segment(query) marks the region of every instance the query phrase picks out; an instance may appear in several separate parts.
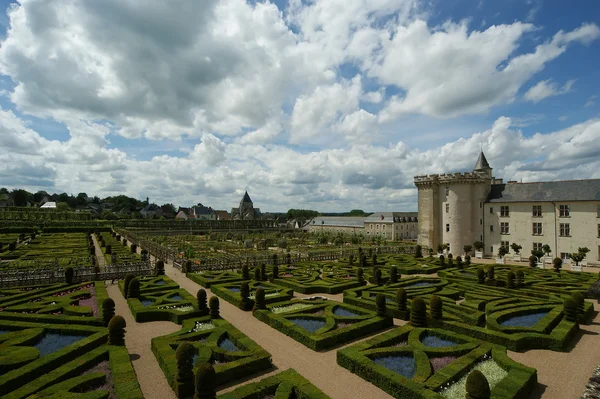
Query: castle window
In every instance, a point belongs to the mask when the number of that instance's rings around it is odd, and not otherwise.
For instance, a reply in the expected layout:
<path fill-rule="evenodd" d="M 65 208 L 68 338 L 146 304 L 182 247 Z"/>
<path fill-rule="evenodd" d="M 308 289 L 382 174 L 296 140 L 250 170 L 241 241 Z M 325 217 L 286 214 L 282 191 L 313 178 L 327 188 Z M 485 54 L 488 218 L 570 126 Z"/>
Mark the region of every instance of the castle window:
<path fill-rule="evenodd" d="M 370 224 L 370 228 L 372 231 L 373 227 L 373 224 Z"/>
<path fill-rule="evenodd" d="M 600 217 L 600 205 L 598 205 L 597 210 L 597 217 Z"/>
<path fill-rule="evenodd" d="M 446 232 L 449 232 L 450 230 L 450 225 L 448 224 L 446 224 Z"/>
<path fill-rule="evenodd" d="M 540 205 L 534 205 L 532 208 L 532 216 L 535 217 L 542 217 L 542 206 Z"/>
<path fill-rule="evenodd" d="M 380 228 L 379 224 L 376 224 L 376 229 L 379 230 L 379 226 Z"/>
<path fill-rule="evenodd" d="M 480 218 L 480 225 L 482 225 L 483 219 Z"/>
<path fill-rule="evenodd" d="M 386 226 L 385 224 L 382 224 L 382 230 L 385 230 Z"/>
<path fill-rule="evenodd" d="M 501 247 L 503 247 L 508 251 L 510 246 L 509 241 L 501 241 Z"/>
<path fill-rule="evenodd" d="M 494 231 L 493 225 L 490 225 L 490 232 L 493 233 Z"/>
<path fill-rule="evenodd" d="M 569 205 L 560 205 L 559 208 L 560 217 L 570 217 L 570 212 Z"/>
<path fill-rule="evenodd" d="M 564 260 L 570 260 L 570 255 L 569 253 L 561 252 L 561 259 Z"/>
<path fill-rule="evenodd" d="M 493 208 L 494 207 L 491 207 L 489 208 L 490 212 L 488 213 L 493 214 L 494 213 Z"/>
<path fill-rule="evenodd" d="M 509 223 L 507 222 L 501 222 L 501 234 L 509 234 Z"/>
<path fill-rule="evenodd" d="M 542 235 L 542 223 L 533 223 L 533 230 L 532 234 L 535 235 Z"/>
<path fill-rule="evenodd" d="M 500 216 L 503 217 L 509 217 L 509 206 L 501 206 L 501 212 Z"/>
<path fill-rule="evenodd" d="M 495 252 L 493 250 L 493 246 L 490 246 L 490 252 L 494 253 L 492 252 Z"/>
<path fill-rule="evenodd" d="M 560 236 L 566 237 L 570 236 L 570 224 L 568 223 L 560 223 Z"/>
<path fill-rule="evenodd" d="M 600 224 L 598 224 L 598 236 L 600 239 Z"/>
<path fill-rule="evenodd" d="M 449 188 L 447 185 L 445 188 L 445 195 L 448 196 L 449 194 Z"/>
<path fill-rule="evenodd" d="M 480 208 L 482 208 L 482 204 L 484 203 L 480 202 Z"/>
<path fill-rule="evenodd" d="M 543 247 L 542 243 L 536 242 L 534 242 L 533 245 L 533 251 L 540 252 L 538 251 L 543 251 L 542 247 Z"/>
<path fill-rule="evenodd" d="M 445 212 L 448 213 L 449 213 L 449 205 L 447 202 L 445 205 Z"/>

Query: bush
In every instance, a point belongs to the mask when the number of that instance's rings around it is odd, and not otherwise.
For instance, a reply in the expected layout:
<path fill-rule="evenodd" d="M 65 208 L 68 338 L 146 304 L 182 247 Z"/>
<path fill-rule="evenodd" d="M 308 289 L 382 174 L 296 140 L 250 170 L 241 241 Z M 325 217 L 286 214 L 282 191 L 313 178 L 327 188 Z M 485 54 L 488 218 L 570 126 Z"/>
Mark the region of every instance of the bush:
<path fill-rule="evenodd" d="M 115 315 L 115 304 L 113 299 L 109 298 L 105 298 L 102 303 L 102 307 L 103 325 L 107 327 L 110 321 Z"/>
<path fill-rule="evenodd" d="M 399 288 L 396 293 L 397 310 L 401 311 L 405 311 L 407 308 L 407 296 L 406 292 L 404 288 Z"/>
<path fill-rule="evenodd" d="M 141 257 L 142 261 L 147 262 L 149 259 L 149 254 L 148 250 L 144 249 L 142 249 L 141 252 Z"/>
<path fill-rule="evenodd" d="M 70 285 L 73 284 L 74 273 L 74 269 L 71 267 L 67 267 L 65 270 L 65 282 Z"/>
<path fill-rule="evenodd" d="M 188 260 L 184 262 L 182 266 L 182 271 L 183 273 L 187 273 L 192 271 L 192 264 L 191 260 Z"/>
<path fill-rule="evenodd" d="M 386 311 L 386 299 L 384 295 L 380 293 L 381 294 L 377 294 L 376 299 L 376 308 L 377 316 L 381 317 L 385 317 Z"/>
<path fill-rule="evenodd" d="M 291 254 L 288 252 L 286 255 L 286 261 L 287 265 L 291 265 Z M 276 266 L 275 264 L 274 266 Z M 289 252 L 289 249 L 288 250 Z"/>
<path fill-rule="evenodd" d="M 390 283 L 397 283 L 398 281 L 398 269 L 396 266 L 392 266 L 390 270 L 390 279 L 389 277 Z"/>
<path fill-rule="evenodd" d="M 422 249 L 421 245 L 416 245 L 415 250 L 415 258 L 422 258 Z"/>
<path fill-rule="evenodd" d="M 426 306 L 424 301 L 421 297 L 417 297 L 412 300 L 411 309 L 410 323 L 416 327 L 426 327 L 427 323 L 426 312 Z"/>
<path fill-rule="evenodd" d="M 125 344 L 124 340 L 126 323 L 123 317 L 118 315 L 111 318 L 108 324 L 109 335 L 108 336 L 108 345 L 124 346 Z"/>
<path fill-rule="evenodd" d="M 466 255 L 464 259 L 465 263 L 465 264 L 467 267 L 470 266 L 471 262 L 471 257 L 470 255 Z"/>
<path fill-rule="evenodd" d="M 441 320 L 442 318 L 442 301 L 440 297 L 436 295 L 432 295 L 430 299 L 430 315 L 432 319 Z"/>
<path fill-rule="evenodd" d="M 382 273 L 380 269 L 379 268 L 375 268 L 377 269 L 374 272 L 374 284 L 379 285 L 381 285 L 382 281 Z"/>
<path fill-rule="evenodd" d="M 177 367 L 176 390 L 177 398 L 183 398 L 191 396 L 194 391 L 194 384 L 193 361 L 194 355 L 196 354 L 196 350 L 192 344 L 188 342 L 183 342 L 178 345 L 175 354 Z"/>
<path fill-rule="evenodd" d="M 265 263 L 262 263 L 261 266 L 261 280 L 263 281 L 267 280 L 267 276 L 266 267 Z M 276 265 L 276 264 L 277 263 L 273 264 Z"/>
<path fill-rule="evenodd" d="M 477 270 L 477 276 L 479 285 L 480 284 L 484 284 L 485 282 L 485 273 L 483 269 L 484 268 L 479 267 Z"/>
<path fill-rule="evenodd" d="M 254 306 L 253 311 L 258 310 L 262 310 L 266 309 L 265 298 L 265 292 L 263 288 L 259 288 L 256 290 L 255 297 L 255 302 Z"/>
<path fill-rule="evenodd" d="M 462 268 L 463 264 L 463 262 L 461 256 L 457 256 L 456 261 L 456 265 L 458 268 Z"/>
<path fill-rule="evenodd" d="M 577 308 L 577 313 L 582 316 L 584 315 L 585 311 L 585 299 L 582 293 L 578 291 L 576 291 L 571 294 L 571 297 L 575 303 Z"/>
<path fill-rule="evenodd" d="M 254 279 L 257 281 L 261 281 L 262 279 L 261 273 L 261 269 L 258 267 L 256 267 L 254 271 Z"/>
<path fill-rule="evenodd" d="M 439 255 L 439 259 L 440 265 L 444 266 L 445 264 L 445 259 L 443 255 Z"/>
<path fill-rule="evenodd" d="M 278 266 L 276 265 L 274 265 L 272 271 L 273 280 L 274 279 L 279 278 L 278 274 L 279 270 Z"/>
<path fill-rule="evenodd" d="M 123 289 L 125 298 L 129 297 L 128 296 L 129 286 L 130 282 L 136 277 L 132 274 L 127 274 L 124 279 L 124 285 Z"/>
<path fill-rule="evenodd" d="M 16 242 L 13 242 L 9 243 L 9 251 L 14 251 L 16 248 L 16 244 L 17 246 Z"/>
<path fill-rule="evenodd" d="M 165 272 L 164 263 L 162 260 L 158 260 L 156 263 L 155 267 L 156 269 L 156 274 L 157 276 L 161 275 L 165 275 Z"/>
<path fill-rule="evenodd" d="M 209 301 L 210 315 L 211 319 L 216 319 L 220 318 L 219 305 L 219 301 L 218 297 L 214 296 L 212 297 L 211 297 Z"/>
<path fill-rule="evenodd" d="M 486 378 L 483 373 L 478 370 L 474 370 L 468 375 L 466 383 L 466 399 L 489 399 L 491 395 L 490 387 Z"/>
<path fill-rule="evenodd" d="M 494 281 L 495 279 L 495 270 L 494 266 L 489 266 L 487 270 L 487 281 Z"/>
<path fill-rule="evenodd" d="M 566 298 L 564 301 L 564 311 L 566 320 L 572 322 L 577 322 L 577 305 L 573 299 L 571 298 Z"/>
<path fill-rule="evenodd" d="M 242 279 L 245 280 L 250 280 L 249 270 L 248 265 L 244 265 L 242 268 Z"/>
<path fill-rule="evenodd" d="M 563 262 L 561 258 L 557 257 L 553 259 L 553 264 L 554 270 L 558 273 L 559 273 L 561 268 L 562 268 L 562 264 Z"/>
<path fill-rule="evenodd" d="M 507 286 L 509 289 L 515 288 L 515 281 L 514 283 L 515 278 L 515 274 L 511 271 L 509 271 L 506 276 Z"/>
<path fill-rule="evenodd" d="M 537 259 L 535 256 L 531 255 L 529 258 L 529 263 L 530 267 L 536 267 Z"/>
<path fill-rule="evenodd" d="M 453 267 L 453 256 L 450 252 L 447 257 L 448 259 L 448 265 L 449 267 Z"/>
<path fill-rule="evenodd" d="M 138 279 L 137 278 L 133 278 L 130 282 L 128 288 L 127 294 L 127 298 L 139 298 L 140 292 L 140 283 Z"/>
<path fill-rule="evenodd" d="M 132 254 L 133 254 L 137 253 L 137 245 L 135 244 L 133 244 L 130 246 L 130 250 Z"/>
<path fill-rule="evenodd" d="M 195 384 L 195 392 L 194 399 L 212 399 L 216 398 L 216 385 L 215 383 L 216 379 L 216 375 L 215 371 L 213 367 L 210 363 L 202 363 L 198 368 L 196 373 Z"/>
<path fill-rule="evenodd" d="M 202 312 L 202 315 L 207 315 L 209 314 L 209 310 L 207 304 L 207 294 L 205 290 L 201 288 L 197 292 L 196 299 L 197 297 L 197 306 L 199 311 Z"/>
<path fill-rule="evenodd" d="M 524 281 L 524 272 L 521 270 L 517 270 L 516 275 L 516 287 L 520 287 L 523 285 Z"/>
<path fill-rule="evenodd" d="M 364 281 L 364 273 L 362 267 L 359 267 L 357 270 L 357 278 L 358 282 L 363 283 Z"/>

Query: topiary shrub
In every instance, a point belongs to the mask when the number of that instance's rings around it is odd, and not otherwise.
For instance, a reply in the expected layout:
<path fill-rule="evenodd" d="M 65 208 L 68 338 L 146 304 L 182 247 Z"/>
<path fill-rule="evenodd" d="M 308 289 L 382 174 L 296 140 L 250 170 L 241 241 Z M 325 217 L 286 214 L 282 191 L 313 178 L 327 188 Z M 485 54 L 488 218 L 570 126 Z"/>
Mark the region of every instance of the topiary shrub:
<path fill-rule="evenodd" d="M 216 399 L 216 375 L 215 371 L 213 367 L 210 363 L 202 363 L 198 368 L 196 372 L 195 381 L 195 390 L 194 399 Z"/>
<path fill-rule="evenodd" d="M 253 311 L 266 309 L 265 298 L 265 292 L 263 288 L 259 288 L 256 290 L 255 297 L 255 301 Z"/>
<path fill-rule="evenodd" d="M 262 263 L 261 266 L 261 280 L 263 281 L 267 280 L 267 276 L 266 267 L 265 263 Z M 276 262 L 274 265 L 276 266 Z"/>
<path fill-rule="evenodd" d="M 471 262 L 471 257 L 470 255 L 466 255 L 464 259 L 465 263 L 465 266 L 470 266 Z"/>
<path fill-rule="evenodd" d="M 279 278 L 279 274 L 278 276 L 279 269 L 277 265 L 274 265 L 272 271 L 272 278 L 274 279 Z"/>
<path fill-rule="evenodd" d="M 258 267 L 257 266 L 254 270 L 254 278 L 256 281 L 260 281 L 262 280 L 261 269 Z"/>
<path fill-rule="evenodd" d="M 175 354 L 177 368 L 176 387 L 175 391 L 178 398 L 183 398 L 190 397 L 194 392 L 195 385 L 194 384 L 193 361 L 196 351 L 195 347 L 189 342 L 183 342 L 178 345 Z"/>
<path fill-rule="evenodd" d="M 107 298 L 103 300 L 102 305 L 102 309 L 103 325 L 107 327 L 110 321 L 115 315 L 115 305 L 114 300 L 110 298 Z"/>
<path fill-rule="evenodd" d="M 248 283 L 247 282 L 243 282 L 240 287 L 240 293 L 241 301 L 239 307 L 243 310 L 248 310 L 251 306 L 251 302 L 249 298 L 250 294 L 250 288 Z"/>
<path fill-rule="evenodd" d="M 117 315 L 111 318 L 108 324 L 109 335 L 108 336 L 108 341 L 107 341 L 109 345 L 124 346 L 126 342 L 124 342 L 126 322 L 122 316 Z"/>
<path fill-rule="evenodd" d="M 529 263 L 530 267 L 536 267 L 537 262 L 537 258 L 534 256 L 532 254 L 529 258 Z"/>
<path fill-rule="evenodd" d="M 521 270 L 517 270 L 516 275 L 516 287 L 520 287 L 523 285 L 524 281 L 524 272 Z"/>
<path fill-rule="evenodd" d="M 417 297 L 412 299 L 411 307 L 410 324 L 416 327 L 426 327 L 427 323 L 426 310 L 426 306 L 424 301 L 421 297 Z"/>
<path fill-rule="evenodd" d="M 440 297 L 436 295 L 432 295 L 430 299 L 430 316 L 432 319 L 441 320 L 442 318 L 442 308 L 443 304 L 441 299 Z"/>
<path fill-rule="evenodd" d="M 448 265 L 449 267 L 453 267 L 454 263 L 453 262 L 453 256 L 450 252 L 447 257 L 448 259 Z"/>
<path fill-rule="evenodd" d="M 495 279 L 495 270 L 494 266 L 489 266 L 487 270 L 487 281 L 494 281 Z"/>
<path fill-rule="evenodd" d="M 443 255 L 439 255 L 439 262 L 441 266 L 444 266 L 445 264 L 445 259 Z"/>
<path fill-rule="evenodd" d="M 359 267 L 357 270 L 357 279 L 359 283 L 364 283 L 364 273 L 362 267 Z"/>
<path fill-rule="evenodd" d="M 249 270 L 248 265 L 244 265 L 242 268 L 242 278 L 245 280 L 250 280 Z"/>
<path fill-rule="evenodd" d="M 489 384 L 486 378 L 482 372 L 478 370 L 474 370 L 467 376 L 466 387 L 466 399 L 489 399 L 491 395 Z"/>
<path fill-rule="evenodd" d="M 125 298 L 127 299 L 128 297 L 129 283 L 136 277 L 132 274 L 127 274 L 124 279 L 124 287 L 123 289 Z"/>
<path fill-rule="evenodd" d="M 286 261 L 287 265 L 291 265 L 291 254 L 288 252 L 286 255 Z M 288 250 L 289 252 L 289 249 Z"/>
<path fill-rule="evenodd" d="M 130 246 L 130 250 L 132 254 L 133 254 L 137 253 L 137 245 L 135 244 L 133 244 Z"/>
<path fill-rule="evenodd" d="M 162 260 L 158 260 L 156 263 L 155 267 L 157 276 L 164 275 L 165 275 L 165 270 L 164 263 Z"/>
<path fill-rule="evenodd" d="M 571 298 L 566 298 L 563 305 L 564 307 L 564 312 L 566 320 L 568 321 L 577 323 L 577 305 L 575 301 Z"/>
<path fill-rule="evenodd" d="M 147 262 L 149 259 L 149 254 L 148 250 L 144 249 L 142 249 L 141 252 L 141 258 L 143 262 Z"/>
<path fill-rule="evenodd" d="M 192 264 L 191 260 L 187 260 L 182 266 L 182 272 L 184 273 L 188 273 L 192 271 Z"/>
<path fill-rule="evenodd" d="M 390 283 L 397 283 L 398 281 L 398 269 L 396 266 L 392 266 L 390 270 L 390 277 L 389 279 Z"/>
<path fill-rule="evenodd" d="M 422 258 L 422 249 L 421 245 L 416 245 L 415 250 L 415 258 Z"/>
<path fill-rule="evenodd" d="M 385 317 L 386 313 L 386 299 L 384 295 L 380 293 L 381 294 L 377 294 L 376 299 L 376 310 L 377 316 L 381 317 Z"/>
<path fill-rule="evenodd" d="M 461 256 L 457 256 L 456 261 L 456 267 L 461 268 L 463 267 L 463 262 Z"/>
<path fill-rule="evenodd" d="M 379 285 L 383 284 L 382 283 L 382 273 L 380 269 L 378 268 L 376 268 L 374 272 L 374 284 Z"/>
<path fill-rule="evenodd" d="M 506 282 L 507 288 L 511 289 L 515 288 L 515 274 L 511 271 L 509 271 L 506 276 Z"/>
<path fill-rule="evenodd" d="M 481 267 L 477 269 L 477 273 L 478 283 L 480 284 L 484 284 L 485 282 L 485 273 L 483 269 Z"/>
<path fill-rule="evenodd" d="M 378 264 L 377 256 L 378 255 L 374 254 L 372 256 L 372 263 L 374 267 Z"/>
<path fill-rule="evenodd" d="M 205 290 L 201 288 L 197 292 L 196 298 L 197 300 L 197 306 L 199 311 L 202 312 L 202 315 L 208 315 L 209 313 L 209 309 L 207 305 L 207 294 Z"/>
<path fill-rule="evenodd" d="M 407 296 L 406 292 L 404 288 L 399 288 L 396 293 L 396 297 L 397 309 L 400 311 L 406 311 L 407 307 Z"/>
<path fill-rule="evenodd" d="M 571 294 L 571 297 L 575 303 L 577 307 L 577 311 L 578 315 L 582 316 L 585 312 L 585 300 L 584 296 L 581 292 L 577 291 L 576 291 Z"/>
<path fill-rule="evenodd" d="M 553 265 L 555 272 L 560 273 L 561 267 L 562 269 L 562 264 L 563 262 L 561 258 L 557 257 L 553 259 Z"/>
<path fill-rule="evenodd" d="M 212 296 L 209 301 L 210 315 L 211 319 L 215 319 L 220 318 L 219 305 L 219 301 L 218 297 L 214 296 Z"/>
<path fill-rule="evenodd" d="M 127 294 L 127 298 L 139 298 L 140 292 L 140 283 L 138 279 L 137 278 L 133 278 L 130 282 L 128 288 Z"/>
<path fill-rule="evenodd" d="M 354 255 L 352 254 L 350 254 L 348 259 L 349 265 L 353 265 L 354 263 Z M 1 251 L 1 245 L 0 247 L 0 253 Z"/>
<path fill-rule="evenodd" d="M 16 248 L 17 243 L 15 242 L 11 242 L 8 247 L 9 249 L 9 251 L 14 251 Z"/>
<path fill-rule="evenodd" d="M 65 270 L 65 282 L 70 285 L 73 284 L 74 273 L 74 269 L 71 267 L 67 267 Z"/>

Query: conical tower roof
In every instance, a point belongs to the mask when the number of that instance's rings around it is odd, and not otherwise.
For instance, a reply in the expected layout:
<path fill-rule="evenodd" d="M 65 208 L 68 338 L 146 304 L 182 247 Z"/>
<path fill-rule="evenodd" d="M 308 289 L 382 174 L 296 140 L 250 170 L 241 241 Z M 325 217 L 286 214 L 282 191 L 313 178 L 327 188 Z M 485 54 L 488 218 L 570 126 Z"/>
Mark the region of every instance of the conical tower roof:
<path fill-rule="evenodd" d="M 483 152 L 484 151 L 481 151 L 473 171 L 487 170 L 492 169 L 489 164 Z"/>
<path fill-rule="evenodd" d="M 249 196 L 247 192 L 248 191 L 246 191 L 243 198 L 241 202 L 244 203 L 252 203 L 252 201 Z"/>

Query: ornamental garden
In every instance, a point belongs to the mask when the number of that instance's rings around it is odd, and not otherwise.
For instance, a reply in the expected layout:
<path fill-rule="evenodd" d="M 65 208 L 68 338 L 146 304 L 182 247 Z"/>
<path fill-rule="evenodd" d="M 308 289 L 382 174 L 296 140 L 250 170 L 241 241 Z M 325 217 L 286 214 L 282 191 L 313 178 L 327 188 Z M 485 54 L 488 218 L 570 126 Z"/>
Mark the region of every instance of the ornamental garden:
<path fill-rule="evenodd" d="M 146 235 L 121 229 L 99 229 L 88 232 L 12 232 L 0 235 L 0 390 L 3 398 L 131 398 L 156 397 L 137 380 L 144 364 L 135 365 L 127 344 L 136 341 L 123 316 L 144 326 L 163 321 L 177 326 L 177 332 L 152 336 L 150 348 L 153 357 L 143 362 L 155 362 L 173 398 L 323 398 L 337 396 L 292 367 L 278 368 L 273 359 L 280 355 L 259 346 L 256 330 L 276 338 L 286 337 L 299 343 L 307 354 L 335 353 L 337 371 L 348 371 L 367 384 L 397 398 L 529 398 L 538 385 L 538 371 L 512 359 L 510 353 L 537 350 L 568 352 L 575 345 L 581 325 L 590 324 L 595 314 L 591 300 L 599 297 L 598 276 L 591 273 L 541 269 L 522 266 L 473 264 L 470 259 L 422 257 L 419 249 L 408 245 L 390 247 L 373 245 L 338 247 L 288 236 L 285 245 L 274 237 L 213 237 Z M 15 273 L 37 274 L 38 285 L 20 285 Z M 309 252 L 300 249 L 309 243 L 313 246 Z"/>

